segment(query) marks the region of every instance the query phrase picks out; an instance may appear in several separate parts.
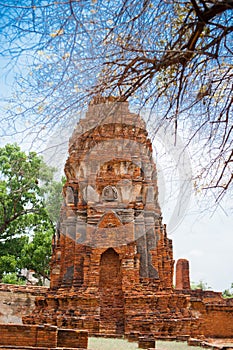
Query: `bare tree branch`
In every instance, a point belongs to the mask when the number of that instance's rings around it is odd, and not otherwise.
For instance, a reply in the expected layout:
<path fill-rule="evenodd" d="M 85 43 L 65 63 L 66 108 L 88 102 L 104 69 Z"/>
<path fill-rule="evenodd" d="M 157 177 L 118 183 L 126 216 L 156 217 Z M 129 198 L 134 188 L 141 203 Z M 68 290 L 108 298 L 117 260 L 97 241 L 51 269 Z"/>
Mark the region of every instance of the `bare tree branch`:
<path fill-rule="evenodd" d="M 10 55 L 9 70 L 13 66 L 22 67 L 17 77 L 17 86 L 16 95 L 10 100 L 7 115 L 2 117 L 5 126 L 3 134 L 20 132 L 41 141 L 58 126 L 67 123 L 96 95 L 117 96 L 122 102 L 127 99 L 136 105 L 147 106 L 151 111 L 155 131 L 164 122 L 173 123 L 174 130 L 179 130 L 182 126 L 187 137 L 187 145 L 201 144 L 202 157 L 205 161 L 196 176 L 200 188 L 214 187 L 229 190 L 232 184 L 232 162 L 230 157 L 232 148 L 232 105 L 233 53 L 232 49 L 233 33 L 233 0 L 176 0 L 172 1 L 156 0 L 85 1 L 61 0 L 56 1 L 22 0 L 19 5 L 17 0 L 10 0 L 6 2 L 0 1 L 1 18 L 0 22 L 1 42 L 0 51 L 3 57 Z M 153 118 L 153 111 L 160 111 L 157 116 Z"/>

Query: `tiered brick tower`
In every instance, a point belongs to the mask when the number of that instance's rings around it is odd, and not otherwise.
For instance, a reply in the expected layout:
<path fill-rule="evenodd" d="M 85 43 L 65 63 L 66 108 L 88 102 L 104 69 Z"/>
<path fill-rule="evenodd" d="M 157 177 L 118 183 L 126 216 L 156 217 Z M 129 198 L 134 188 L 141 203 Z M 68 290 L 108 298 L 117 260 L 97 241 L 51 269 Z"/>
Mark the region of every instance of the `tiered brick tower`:
<path fill-rule="evenodd" d="M 24 322 L 39 324 L 43 323 L 56 325 L 60 327 L 85 328 L 91 333 L 118 334 L 131 334 L 136 331 L 141 334 L 151 333 L 158 337 L 186 337 L 218 332 L 218 316 L 214 324 L 212 309 L 208 309 L 210 300 L 218 305 L 221 296 L 213 292 L 194 294 L 189 290 L 188 267 L 183 274 L 183 264 L 178 269 L 179 291 L 172 288 L 173 264 L 172 241 L 166 237 L 166 229 L 162 222 L 161 212 L 158 202 L 158 196 L 156 166 L 153 160 L 151 142 L 147 137 L 145 125 L 140 116 L 129 112 L 128 103 L 112 99 L 96 98 L 90 106 L 84 119 L 79 122 L 70 140 L 69 155 L 65 168 L 67 180 L 63 190 L 64 200 L 61 210 L 60 224 L 53 245 L 53 252 L 51 264 L 51 287 L 46 296 L 37 298 L 36 309 L 32 314 L 24 318 Z M 221 316 L 228 310 L 226 305 L 221 308 Z"/>
<path fill-rule="evenodd" d="M 172 246 L 171 241 L 167 239 L 165 229 L 161 222 L 161 213 L 158 201 L 157 176 L 156 169 L 152 156 L 152 147 L 145 128 L 145 124 L 139 116 L 129 112 L 127 102 L 123 103 L 111 102 L 95 104 L 90 106 L 85 118 L 80 121 L 70 140 L 69 157 L 65 166 L 67 181 L 64 187 L 64 196 L 65 202 L 61 210 L 60 232 L 55 243 L 51 268 L 51 288 L 63 287 L 92 288 L 97 292 L 102 284 L 103 273 L 113 259 L 119 260 L 120 278 L 123 286 L 133 283 L 138 283 L 140 278 L 152 278 L 157 284 L 159 289 L 171 289 L 173 270 Z"/>
<path fill-rule="evenodd" d="M 124 317 L 124 293 L 129 292 L 144 279 L 152 279 L 158 290 L 172 288 L 173 262 L 171 241 L 167 239 L 165 229 L 161 222 L 161 213 L 158 202 L 158 194 L 156 168 L 153 161 L 151 141 L 147 137 L 144 121 L 139 116 L 129 112 L 127 102 L 121 103 L 96 99 L 89 108 L 85 118 L 79 122 L 70 140 L 69 157 L 65 166 L 67 181 L 64 187 L 64 194 L 65 202 L 61 210 L 60 231 L 55 243 L 51 267 L 51 289 L 60 288 L 75 288 L 94 294 L 98 300 L 100 308 L 100 323 L 102 330 L 106 327 L 111 328 L 111 332 L 123 329 Z"/>

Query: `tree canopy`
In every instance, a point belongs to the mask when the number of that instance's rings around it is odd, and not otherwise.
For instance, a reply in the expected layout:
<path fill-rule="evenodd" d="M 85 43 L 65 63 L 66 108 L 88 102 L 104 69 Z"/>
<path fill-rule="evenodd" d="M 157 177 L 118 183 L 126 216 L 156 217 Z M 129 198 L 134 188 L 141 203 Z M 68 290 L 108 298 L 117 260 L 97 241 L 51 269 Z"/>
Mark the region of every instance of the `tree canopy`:
<path fill-rule="evenodd" d="M 62 183 L 53 180 L 54 169 L 46 166 L 42 159 L 34 152 L 25 153 L 15 144 L 8 144 L 0 150 L 0 256 L 0 280 L 5 275 L 10 273 L 15 281 L 15 276 L 22 268 L 33 269 L 38 277 L 42 276 L 44 278 L 49 276 L 49 262 L 51 254 L 51 243 L 52 237 L 55 231 L 56 222 L 58 219 L 58 210 L 61 204 L 61 193 Z M 52 198 L 56 198 L 53 204 L 53 210 L 51 213 L 51 208 L 46 209 L 46 202 L 51 204 Z M 6 280 L 10 279 L 6 276 Z"/>
<path fill-rule="evenodd" d="M 40 171 L 42 160 L 33 152 L 31 152 L 27 155 L 16 145 L 7 144 L 6 146 L 0 149 L 0 184 L 1 188 L 0 197 L 0 235 L 1 239 L 12 237 L 23 234 L 28 229 L 35 226 L 43 220 L 47 221 L 48 218 L 47 213 L 43 204 L 43 198 L 41 195 L 41 190 L 39 185 Z"/>
<path fill-rule="evenodd" d="M 198 164 L 194 182 L 197 189 L 210 188 L 216 190 L 216 197 L 218 201 L 232 185 L 232 160 L 233 156 L 232 143 L 232 89 L 232 80 L 233 0 L 176 0 L 172 1 L 160 0 L 122 0 L 118 1 L 96 0 L 89 1 L 59 0 L 23 0 L 19 3 L 15 0 L 0 2 L 1 13 L 0 28 L 2 39 L 1 55 L 10 56 L 11 64 L 17 62 L 28 67 L 26 75 L 24 68 L 17 78 L 19 88 L 15 100 L 10 102 L 8 119 L 13 126 L 12 122 L 28 118 L 26 129 L 37 134 L 39 129 L 43 132 L 68 119 L 96 94 L 118 96 L 121 101 L 128 99 L 133 104 L 141 107 L 146 106 L 151 110 L 150 118 L 155 134 L 160 125 L 168 122 L 173 126 L 175 135 L 180 128 L 184 128 L 187 145 L 193 142 Z"/>

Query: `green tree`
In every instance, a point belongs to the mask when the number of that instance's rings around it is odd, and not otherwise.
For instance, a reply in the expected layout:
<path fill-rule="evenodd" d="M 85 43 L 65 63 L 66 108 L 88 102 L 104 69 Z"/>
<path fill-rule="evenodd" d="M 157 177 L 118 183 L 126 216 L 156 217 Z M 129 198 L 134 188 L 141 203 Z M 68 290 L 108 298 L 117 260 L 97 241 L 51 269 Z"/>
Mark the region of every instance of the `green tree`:
<path fill-rule="evenodd" d="M 54 233 L 53 226 L 49 229 L 43 225 L 39 226 L 41 227 L 37 227 L 34 233 L 33 239 L 25 244 L 22 250 L 22 257 L 20 263 L 22 268 L 26 268 L 35 272 L 34 277 L 38 278 L 40 285 L 44 284 L 46 279 L 49 279 L 49 266 L 51 255 L 51 248 L 52 250 L 51 240 Z"/>
<path fill-rule="evenodd" d="M 4 283 L 14 283 L 18 284 L 21 283 L 21 279 L 17 277 L 17 273 L 19 273 L 20 269 L 20 263 L 22 255 L 22 250 L 24 246 L 28 241 L 29 237 L 24 235 L 19 237 L 10 237 L 1 241 L 0 244 L 0 279 Z M 16 283 L 17 280 L 20 283 Z"/>
<path fill-rule="evenodd" d="M 10 237 L 1 241 L 0 244 L 0 256 L 10 255 L 9 254 L 13 256 L 17 259 L 20 259 L 21 256 L 21 252 L 24 245 L 28 240 L 28 236 L 22 235 L 24 236 L 16 237 Z"/>
<path fill-rule="evenodd" d="M 0 148 L 0 186 L 1 190 L 0 195 L 0 278 L 4 281 L 15 281 L 14 274 L 19 275 L 22 268 L 33 269 L 37 277 L 43 280 L 49 276 L 49 261 L 51 254 L 51 243 L 52 237 L 55 231 L 56 222 L 58 218 L 58 208 L 61 202 L 61 193 L 62 183 L 53 180 L 54 169 L 46 166 L 42 159 L 33 152 L 26 153 L 20 150 L 20 146 L 7 144 L 4 148 Z M 46 201 L 50 204 L 51 208 L 46 209 Z M 56 210 L 52 212 L 52 202 Z"/>
<path fill-rule="evenodd" d="M 191 289 L 193 290 L 200 289 L 204 291 L 213 289 L 209 286 L 208 285 L 207 283 L 201 280 L 197 283 L 195 282 L 191 282 Z"/>
<path fill-rule="evenodd" d="M 6 146 L 0 149 L 0 232 L 0 240 L 8 239 L 11 237 L 16 237 L 23 234 L 35 226 L 42 221 L 47 222 L 48 220 L 48 215 L 44 205 L 44 201 L 39 184 L 42 159 L 33 152 L 30 152 L 28 155 L 20 150 L 20 147 L 14 144 L 7 144 Z"/>
<path fill-rule="evenodd" d="M 61 181 L 56 181 L 52 180 L 46 187 L 43 186 L 44 190 L 45 204 L 50 218 L 54 225 L 59 221 L 60 211 L 63 199 L 62 194 L 62 189 L 65 182 L 66 181 L 65 177 L 62 177 Z"/>
<path fill-rule="evenodd" d="M 17 262 L 15 257 L 16 256 L 7 254 L 7 255 L 0 256 L 0 276 L 2 276 L 6 273 L 11 273 L 15 272 L 17 266 Z"/>
<path fill-rule="evenodd" d="M 232 283 L 229 289 L 224 290 L 222 294 L 223 298 L 233 298 L 233 283 Z"/>
<path fill-rule="evenodd" d="M 25 280 L 22 280 L 24 279 L 18 277 L 17 274 L 18 273 L 12 272 L 10 273 L 4 274 L 2 278 L 2 283 L 11 284 L 23 285 L 25 284 Z"/>

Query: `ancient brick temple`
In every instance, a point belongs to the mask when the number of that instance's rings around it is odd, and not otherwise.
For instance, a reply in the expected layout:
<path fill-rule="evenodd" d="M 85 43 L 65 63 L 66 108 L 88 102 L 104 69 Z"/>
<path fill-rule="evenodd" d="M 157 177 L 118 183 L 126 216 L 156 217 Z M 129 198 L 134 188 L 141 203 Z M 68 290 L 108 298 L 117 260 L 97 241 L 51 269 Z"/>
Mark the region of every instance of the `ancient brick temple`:
<path fill-rule="evenodd" d="M 233 307 L 231 303 L 224 302 L 219 293 L 209 292 L 190 292 L 188 264 L 185 260 L 179 261 L 177 272 L 177 289 L 173 288 L 173 262 L 172 242 L 167 236 L 165 227 L 162 223 L 161 211 L 158 202 L 158 195 L 156 167 L 152 155 L 152 144 L 147 135 L 145 124 L 140 116 L 129 112 L 128 102 L 118 102 L 113 99 L 96 98 L 90 106 L 84 119 L 80 120 L 70 140 L 69 149 L 69 156 L 65 166 L 67 180 L 63 190 L 64 198 L 58 231 L 53 243 L 53 252 L 51 264 L 51 287 L 46 296 L 37 297 L 36 310 L 30 315 L 24 318 L 25 323 L 39 324 L 43 323 L 64 327 L 86 329 L 93 334 L 149 334 L 161 337 L 184 337 L 206 335 L 233 336 L 233 325 L 229 320 L 233 320 Z"/>

